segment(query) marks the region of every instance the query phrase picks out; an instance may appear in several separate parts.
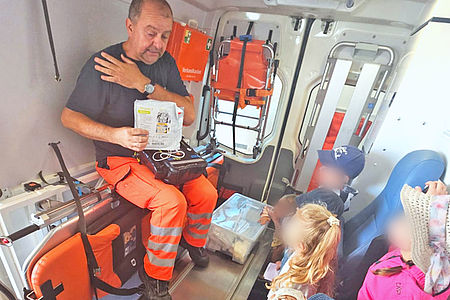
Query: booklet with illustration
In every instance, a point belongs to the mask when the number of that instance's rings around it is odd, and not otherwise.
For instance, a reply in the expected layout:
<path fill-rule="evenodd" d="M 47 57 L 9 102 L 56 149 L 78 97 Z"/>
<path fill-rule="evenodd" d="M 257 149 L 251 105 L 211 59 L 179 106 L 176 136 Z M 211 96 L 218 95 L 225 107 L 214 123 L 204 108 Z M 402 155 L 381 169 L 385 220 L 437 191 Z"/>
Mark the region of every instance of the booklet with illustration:
<path fill-rule="evenodd" d="M 174 102 L 167 101 L 147 100 L 136 100 L 134 104 L 134 108 L 135 128 L 141 128 L 149 131 L 149 138 L 146 150 L 160 150 L 175 151 L 179 149 L 182 136 L 183 121 L 184 113 L 183 109 L 178 107 Z"/>

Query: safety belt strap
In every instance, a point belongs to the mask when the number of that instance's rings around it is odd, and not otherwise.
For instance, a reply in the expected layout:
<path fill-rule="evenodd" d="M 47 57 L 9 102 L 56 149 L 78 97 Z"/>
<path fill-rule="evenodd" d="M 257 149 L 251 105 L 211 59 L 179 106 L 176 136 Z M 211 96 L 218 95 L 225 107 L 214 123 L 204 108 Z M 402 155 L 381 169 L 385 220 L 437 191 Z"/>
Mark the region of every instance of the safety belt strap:
<path fill-rule="evenodd" d="M 49 143 L 53 149 L 61 166 L 63 175 L 65 177 L 75 201 L 78 215 L 79 216 L 78 225 L 82 240 L 84 249 L 86 255 L 88 267 L 89 276 L 94 289 L 95 298 L 98 299 L 97 288 L 98 288 L 108 293 L 118 295 L 131 295 L 139 293 L 143 290 L 143 286 L 128 289 L 116 288 L 96 277 L 96 275 L 101 271 L 99 267 L 92 248 L 87 236 L 86 223 L 81 201 L 72 178 L 66 166 L 58 145 L 59 143 Z"/>
<path fill-rule="evenodd" d="M 107 293 L 122 296 L 127 296 L 136 294 L 140 294 L 144 289 L 144 285 L 143 284 L 138 287 L 126 289 L 127 288 L 118 288 L 114 287 L 102 280 L 96 277 L 94 277 L 94 286 Z"/>
<path fill-rule="evenodd" d="M 51 143 L 49 144 L 53 149 L 56 155 L 61 166 L 64 177 L 65 177 L 75 201 L 78 217 L 78 226 L 80 233 L 87 260 L 89 276 L 92 283 L 94 283 L 95 272 L 99 272 L 99 268 L 94 254 L 91 246 L 87 237 L 86 230 L 86 222 L 80 198 L 72 178 L 66 166 L 59 148 L 58 146 L 59 142 L 57 143 Z M 98 299 L 97 291 L 94 284 L 94 291 L 96 299 Z"/>
<path fill-rule="evenodd" d="M 237 89 L 241 89 L 242 84 L 243 70 L 244 72 L 245 57 L 247 44 L 252 38 L 250 34 L 254 24 L 254 22 L 250 22 L 247 30 L 247 34 L 245 36 L 241 36 L 240 38 L 243 42 L 243 46 L 242 46 L 240 66 L 237 87 Z M 236 154 L 236 123 L 237 111 L 239 106 L 240 94 L 239 92 L 236 92 L 235 97 L 233 113 L 232 118 L 232 127 L 233 149 L 233 154 Z"/>

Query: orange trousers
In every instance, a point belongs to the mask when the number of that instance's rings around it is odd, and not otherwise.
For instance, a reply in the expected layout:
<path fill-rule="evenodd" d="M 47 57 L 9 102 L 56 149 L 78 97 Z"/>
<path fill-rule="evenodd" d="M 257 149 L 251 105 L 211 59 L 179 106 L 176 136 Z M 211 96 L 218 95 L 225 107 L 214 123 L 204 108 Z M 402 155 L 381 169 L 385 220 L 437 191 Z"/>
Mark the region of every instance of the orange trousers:
<path fill-rule="evenodd" d="M 97 167 L 97 171 L 109 184 L 114 185 L 117 193 L 134 204 L 142 208 L 146 208 L 151 211 L 150 224 L 150 234 L 146 245 L 147 253 L 144 259 L 144 265 L 146 272 L 150 277 L 161 280 L 171 280 L 178 246 L 182 235 L 190 245 L 197 247 L 204 247 L 211 222 L 211 217 L 217 201 L 217 191 L 204 175 L 184 184 L 181 192 L 176 186 L 167 184 L 155 178 L 154 174 L 145 166 L 138 163 L 136 159 L 128 157 L 108 157 L 107 164 L 109 169 Z"/>

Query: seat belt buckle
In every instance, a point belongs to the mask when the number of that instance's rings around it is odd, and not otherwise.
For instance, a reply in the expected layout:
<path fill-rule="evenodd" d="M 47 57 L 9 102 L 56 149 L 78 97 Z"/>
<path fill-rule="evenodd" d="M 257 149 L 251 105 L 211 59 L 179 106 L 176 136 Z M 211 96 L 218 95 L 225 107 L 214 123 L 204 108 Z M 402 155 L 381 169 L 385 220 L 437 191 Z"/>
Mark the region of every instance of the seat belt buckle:
<path fill-rule="evenodd" d="M 246 96 L 250 97 L 254 97 L 258 96 L 256 94 L 256 89 L 247 89 L 246 94 Z"/>

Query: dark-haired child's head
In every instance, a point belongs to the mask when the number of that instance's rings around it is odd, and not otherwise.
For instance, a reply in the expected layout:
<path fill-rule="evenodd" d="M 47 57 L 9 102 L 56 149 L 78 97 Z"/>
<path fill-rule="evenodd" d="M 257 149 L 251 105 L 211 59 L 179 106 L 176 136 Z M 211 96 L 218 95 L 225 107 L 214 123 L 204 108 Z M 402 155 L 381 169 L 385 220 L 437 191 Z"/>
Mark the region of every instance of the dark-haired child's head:
<path fill-rule="evenodd" d="M 319 186 L 333 190 L 341 190 L 347 184 L 361 173 L 365 164 L 365 160 L 364 153 L 356 147 L 347 145 L 335 148 L 331 150 L 318 150 L 319 159 L 322 165 L 319 171 Z"/>

